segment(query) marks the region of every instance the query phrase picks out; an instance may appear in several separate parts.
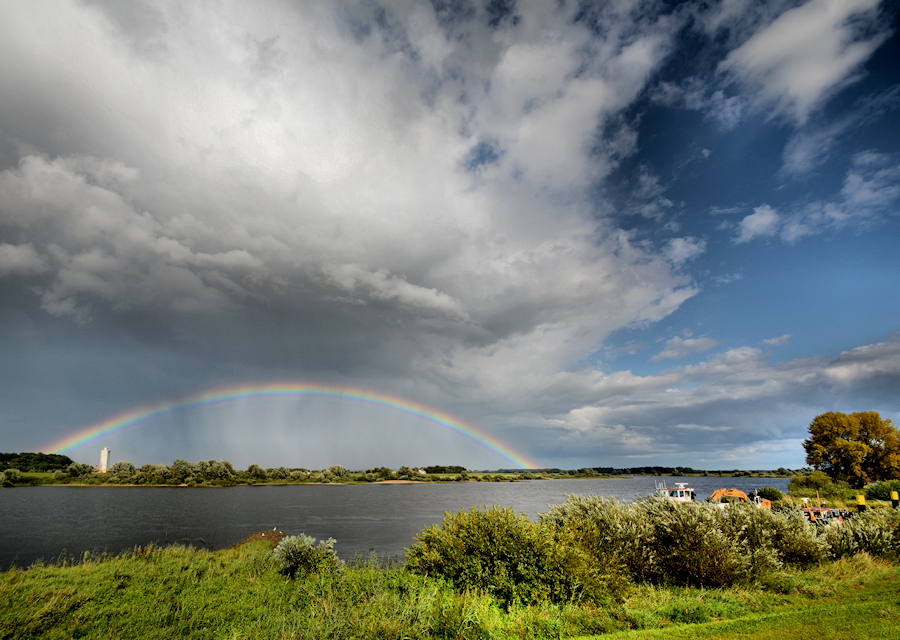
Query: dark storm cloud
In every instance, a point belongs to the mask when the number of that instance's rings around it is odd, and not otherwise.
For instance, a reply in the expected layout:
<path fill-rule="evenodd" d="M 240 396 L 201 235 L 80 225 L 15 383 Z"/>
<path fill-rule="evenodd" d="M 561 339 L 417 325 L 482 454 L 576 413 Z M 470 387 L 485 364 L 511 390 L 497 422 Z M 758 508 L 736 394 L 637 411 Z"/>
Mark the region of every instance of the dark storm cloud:
<path fill-rule="evenodd" d="M 537 455 L 582 466 L 601 455 L 712 455 L 728 433 L 744 460 L 785 453 L 797 440 L 796 418 L 817 405 L 827 372 L 850 370 L 816 357 L 770 366 L 767 352 L 725 343 L 716 326 L 687 333 L 663 326 L 643 360 L 671 369 L 641 376 L 595 360 L 615 332 L 658 326 L 702 294 L 702 280 L 738 281 L 709 271 L 704 256 L 777 239 L 793 245 L 815 236 L 884 225 L 896 203 L 897 165 L 893 150 L 842 148 L 849 125 L 824 120 L 803 128 L 839 90 L 856 85 L 863 66 L 888 36 L 875 1 L 839 3 L 614 3 L 424 2 L 398 0 L 384 3 L 128 4 L 109 2 L 4 5 L 0 22 L 0 275 L 5 379 L 3 431 L 22 449 L 131 406 L 230 383 L 299 378 L 378 388 L 451 410 Z M 843 187 L 786 204 L 763 195 L 742 203 L 726 229 L 700 225 L 677 192 L 682 176 L 668 177 L 648 153 L 676 113 L 706 113 L 718 137 L 781 124 L 780 147 L 770 155 L 797 175 L 821 164 L 815 154 L 846 158 Z M 894 380 L 897 355 L 887 341 L 871 347 L 875 364 L 831 383 L 854 394 L 868 380 Z M 692 173 L 728 166 L 733 183 L 746 176 L 713 155 L 723 148 L 691 140 Z M 198 447 L 207 428 L 186 420 L 166 427 L 183 446 Z M 221 447 L 250 447 L 239 425 L 222 418 Z M 762 429 L 755 418 L 786 404 L 796 408 Z M 668 110 L 648 137 L 649 107 Z M 36 439 L 26 426 L 37 419 L 49 435 Z M 858 107 L 876 120 L 888 110 Z M 706 180 L 710 192 L 731 180 Z"/>

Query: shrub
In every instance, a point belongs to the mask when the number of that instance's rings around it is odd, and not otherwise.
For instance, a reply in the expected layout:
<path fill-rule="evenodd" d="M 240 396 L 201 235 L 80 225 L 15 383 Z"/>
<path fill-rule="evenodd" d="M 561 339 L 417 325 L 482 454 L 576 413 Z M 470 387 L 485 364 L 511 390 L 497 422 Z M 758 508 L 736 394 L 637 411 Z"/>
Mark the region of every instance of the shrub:
<path fill-rule="evenodd" d="M 733 534 L 738 526 L 724 527 L 725 512 L 712 505 L 678 505 L 655 495 L 630 505 L 593 496 L 568 496 L 565 504 L 553 506 L 548 514 L 542 514 L 542 519 L 555 526 L 578 531 L 580 543 L 594 558 L 607 563 L 616 558 L 622 562 L 634 580 L 668 583 L 717 586 L 731 584 L 744 577 L 747 562 L 744 552 L 745 544 Z"/>
<path fill-rule="evenodd" d="M 761 488 L 757 490 L 757 494 L 760 498 L 767 499 L 773 502 L 783 500 L 783 493 L 779 489 L 770 486 L 766 486 Z"/>
<path fill-rule="evenodd" d="M 827 558 L 828 550 L 825 541 L 820 538 L 816 526 L 805 518 L 799 510 L 793 509 L 786 512 L 779 513 L 768 510 L 757 510 L 761 515 L 769 520 L 768 526 L 772 529 L 771 541 L 778 553 L 783 564 L 805 567 L 816 564 Z"/>
<path fill-rule="evenodd" d="M 131 463 L 126 461 L 118 461 L 112 465 L 109 469 L 110 474 L 129 478 L 135 474 L 136 470 L 135 466 Z"/>
<path fill-rule="evenodd" d="M 413 546 L 406 550 L 406 568 L 417 573 L 447 578 L 461 591 L 475 589 L 489 593 L 508 609 L 516 603 L 535 604 L 543 601 L 560 602 L 577 600 L 600 601 L 608 595 L 611 580 L 564 531 L 555 536 L 553 530 L 544 524 L 531 522 L 524 514 L 516 515 L 511 508 L 494 507 L 489 510 L 472 509 L 454 514 L 445 514 L 442 524 L 425 529 L 415 537 Z"/>
<path fill-rule="evenodd" d="M 733 505 L 725 510 L 708 504 L 678 505 L 655 495 L 630 505 L 594 496 L 569 496 L 563 504 L 552 506 L 549 512 L 540 515 L 542 522 L 556 529 L 571 531 L 577 544 L 598 563 L 607 566 L 620 562 L 633 580 L 706 586 L 720 586 L 758 578 L 786 564 L 803 566 L 817 562 L 827 556 L 825 544 L 817 538 L 815 526 L 805 522 L 799 511 L 783 515 L 749 505 Z"/>
<path fill-rule="evenodd" d="M 819 489 L 832 482 L 831 478 L 824 472 L 819 469 L 810 473 L 801 473 L 792 477 L 789 484 L 789 490 L 792 491 L 795 489 Z"/>
<path fill-rule="evenodd" d="M 822 471 L 818 470 L 808 474 L 800 474 L 793 476 L 789 484 L 789 492 L 796 496 L 812 497 L 818 494 L 821 498 L 830 498 L 846 500 L 852 500 L 857 492 L 849 486 L 848 482 L 842 481 L 836 483 Z"/>
<path fill-rule="evenodd" d="M 273 551 L 276 561 L 282 572 L 291 577 L 298 573 L 305 575 L 325 570 L 332 571 L 342 564 L 336 555 L 333 549 L 335 542 L 334 538 L 319 542 L 317 547 L 315 538 L 301 533 L 299 536 L 288 536 L 282 539 Z"/>
<path fill-rule="evenodd" d="M 840 524 L 832 524 L 824 527 L 822 535 L 829 548 L 831 556 L 836 559 L 864 552 L 876 556 L 897 560 L 900 547 L 900 512 L 892 509 L 872 509 Z"/>
<path fill-rule="evenodd" d="M 266 470 L 262 468 L 258 465 L 254 463 L 249 465 L 245 474 L 253 478 L 261 480 L 265 480 L 268 476 Z"/>
<path fill-rule="evenodd" d="M 655 553 L 654 570 L 656 581 L 699 586 L 725 586 L 737 582 L 743 575 L 745 545 L 733 535 L 735 531 L 726 532 L 722 525 L 723 518 L 730 512 L 740 510 L 735 506 L 723 510 L 713 505 L 681 505 L 653 496 L 637 506 L 649 520 L 653 529 L 652 538 Z"/>
<path fill-rule="evenodd" d="M 93 467 L 87 464 L 81 463 L 74 463 L 74 462 L 67 467 L 67 472 L 69 476 L 74 477 L 78 477 L 84 475 L 89 474 L 93 472 Z"/>
<path fill-rule="evenodd" d="M 17 483 L 22 482 L 23 478 L 21 471 L 15 468 L 10 468 L 0 475 L 0 485 L 7 486 L 11 486 Z"/>
<path fill-rule="evenodd" d="M 865 497 L 870 500 L 882 500 L 886 501 L 890 500 L 890 491 L 896 491 L 900 492 L 900 480 L 888 480 L 869 485 L 865 487 Z"/>
<path fill-rule="evenodd" d="M 289 470 L 283 466 L 279 467 L 280 468 L 273 469 L 268 472 L 268 475 L 272 478 L 280 480 L 286 479 L 290 474 Z"/>
<path fill-rule="evenodd" d="M 652 572 L 653 551 L 650 541 L 652 537 L 651 523 L 634 509 L 612 498 L 607 499 L 596 496 L 568 495 L 563 503 L 551 506 L 549 511 L 539 515 L 541 522 L 556 529 L 566 529 L 572 531 L 579 545 L 597 561 L 604 564 L 618 564 L 636 580 L 647 579 Z"/>

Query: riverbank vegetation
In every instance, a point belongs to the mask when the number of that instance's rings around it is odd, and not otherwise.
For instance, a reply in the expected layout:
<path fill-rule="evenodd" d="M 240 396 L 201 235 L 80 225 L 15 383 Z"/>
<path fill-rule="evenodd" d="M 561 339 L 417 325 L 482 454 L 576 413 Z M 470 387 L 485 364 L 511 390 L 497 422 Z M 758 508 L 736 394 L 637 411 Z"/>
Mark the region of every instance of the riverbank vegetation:
<path fill-rule="evenodd" d="M 693 475 L 728 477 L 781 477 L 792 473 L 786 469 L 771 471 L 698 471 L 685 467 L 643 467 L 618 471 L 614 476 L 604 468 L 510 470 L 486 471 L 470 471 L 459 465 L 413 467 L 403 466 L 395 470 L 385 467 L 353 471 L 336 464 L 321 470 L 287 467 L 265 468 L 253 463 L 244 470 L 235 469 L 231 462 L 215 460 L 192 462 L 181 459 L 175 460 L 171 465 L 149 464 L 138 467 L 127 461 L 117 461 L 104 473 L 87 464 L 72 462 L 68 457 L 51 454 L 0 454 L 12 461 L 0 474 L 0 485 L 5 487 L 61 484 L 106 485 L 229 486 L 243 484 L 293 484 L 326 483 L 357 484 L 390 481 L 429 482 L 500 482 L 584 478 L 608 478 L 632 473 L 655 476 L 666 475 L 682 476 Z"/>
<path fill-rule="evenodd" d="M 797 512 L 782 514 L 735 504 L 723 510 L 713 505 L 679 505 L 652 496 L 629 505 L 593 496 L 572 496 L 534 521 L 502 508 L 469 510 L 446 516 L 442 524 L 422 531 L 408 548 L 406 565 L 386 566 L 373 556 L 342 562 L 333 554 L 333 541 L 318 542 L 304 535 L 283 538 L 279 532 L 264 532 L 229 550 L 214 552 L 181 547 L 139 548 L 115 556 L 87 555 L 0 573 L 0 638 L 540 638 L 590 637 L 614 632 L 628 637 L 755 637 L 747 629 L 760 630 L 760 637 L 792 637 L 792 631 L 841 630 L 841 637 L 869 638 L 895 628 L 900 617 L 900 512 L 886 508 L 870 510 L 840 526 L 819 527 L 803 520 Z M 275 549 L 267 540 L 273 537 L 281 543 Z"/>
<path fill-rule="evenodd" d="M 51 472 L 65 469 L 74 462 L 68 456 L 57 454 L 51 454 L 24 452 L 22 453 L 0 453 L 0 470 L 16 469 L 22 472 Z"/>
<path fill-rule="evenodd" d="M 246 470 L 235 469 L 231 462 L 214 460 L 193 462 L 179 459 L 170 465 L 148 464 L 138 468 L 126 461 L 116 462 L 104 473 L 86 464 L 74 463 L 53 472 L 22 471 L 17 468 L 9 468 L 0 473 L 0 486 L 48 485 L 53 484 L 112 485 L 227 486 L 246 484 L 300 484 L 319 483 L 358 484 L 391 481 L 422 482 L 504 482 L 545 479 L 609 477 L 588 469 L 564 471 L 558 469 L 540 472 L 470 472 L 459 466 L 412 468 L 404 465 L 395 470 L 385 467 L 353 471 L 336 464 L 321 470 L 281 467 L 268 469 L 252 463 Z"/>

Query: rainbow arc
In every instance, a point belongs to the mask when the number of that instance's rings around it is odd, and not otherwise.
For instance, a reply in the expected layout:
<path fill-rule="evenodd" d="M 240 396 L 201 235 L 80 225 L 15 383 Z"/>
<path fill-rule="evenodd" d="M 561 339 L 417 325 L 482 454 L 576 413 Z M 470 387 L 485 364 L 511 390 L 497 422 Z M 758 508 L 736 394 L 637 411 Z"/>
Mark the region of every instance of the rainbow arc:
<path fill-rule="evenodd" d="M 483 430 L 438 410 L 398 397 L 358 388 L 302 383 L 273 383 L 275 384 L 233 386 L 204 392 L 172 401 L 134 408 L 82 429 L 48 445 L 43 450 L 61 454 L 66 454 L 109 435 L 140 426 L 174 413 L 203 407 L 249 401 L 283 398 L 319 398 L 368 405 L 412 415 L 458 434 L 495 453 L 518 468 L 539 468 L 538 464 L 526 457 L 511 446 Z"/>

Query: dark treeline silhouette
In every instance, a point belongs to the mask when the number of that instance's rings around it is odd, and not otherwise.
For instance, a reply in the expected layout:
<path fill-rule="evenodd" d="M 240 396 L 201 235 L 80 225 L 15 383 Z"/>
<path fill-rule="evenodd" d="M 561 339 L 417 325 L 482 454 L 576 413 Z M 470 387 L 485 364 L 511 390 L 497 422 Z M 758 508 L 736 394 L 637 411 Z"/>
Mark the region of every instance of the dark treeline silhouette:
<path fill-rule="evenodd" d="M 61 470 L 68 468 L 73 462 L 68 456 L 57 454 L 34 453 L 30 452 L 24 452 L 22 453 L 0 453 L 0 471 L 4 471 L 7 469 L 17 469 L 24 472 L 34 471 L 37 472 L 43 472 Z"/>

